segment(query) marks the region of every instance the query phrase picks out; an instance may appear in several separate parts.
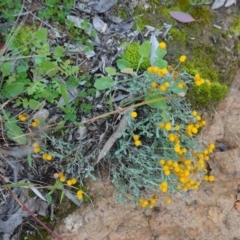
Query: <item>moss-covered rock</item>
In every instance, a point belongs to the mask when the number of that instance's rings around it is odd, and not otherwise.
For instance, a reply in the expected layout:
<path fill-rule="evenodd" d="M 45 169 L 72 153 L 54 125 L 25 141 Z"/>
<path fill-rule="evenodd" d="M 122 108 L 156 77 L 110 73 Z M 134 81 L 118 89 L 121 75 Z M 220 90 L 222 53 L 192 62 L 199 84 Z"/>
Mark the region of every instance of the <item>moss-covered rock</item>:
<path fill-rule="evenodd" d="M 187 97 L 190 101 L 194 108 L 199 109 L 203 108 L 208 109 L 210 105 L 211 104 L 215 104 L 225 97 L 228 91 L 228 87 L 225 85 L 218 82 L 214 82 L 209 86 L 206 84 L 204 84 L 200 86 L 193 86 L 193 88 L 187 93 Z"/>

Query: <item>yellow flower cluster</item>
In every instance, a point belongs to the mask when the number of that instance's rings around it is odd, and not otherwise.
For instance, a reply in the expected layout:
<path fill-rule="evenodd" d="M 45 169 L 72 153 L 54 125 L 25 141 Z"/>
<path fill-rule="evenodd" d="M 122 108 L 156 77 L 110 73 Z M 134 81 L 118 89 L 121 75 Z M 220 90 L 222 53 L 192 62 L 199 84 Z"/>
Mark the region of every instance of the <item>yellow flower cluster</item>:
<path fill-rule="evenodd" d="M 66 178 L 63 172 L 57 172 L 59 173 L 55 173 L 54 176 L 55 179 L 60 178 L 58 179 L 62 182 L 65 182 L 66 180 Z"/>
<path fill-rule="evenodd" d="M 155 82 L 153 82 L 151 83 L 151 87 L 156 89 L 157 87 L 160 91 L 165 92 L 170 85 L 170 83 L 166 81 L 167 82 L 162 83 L 164 84 L 159 85 Z"/>
<path fill-rule="evenodd" d="M 69 179 L 68 181 L 67 179 L 63 172 L 58 172 L 60 173 L 56 173 L 55 172 L 54 177 L 56 180 L 58 177 L 61 182 L 65 182 L 67 181 L 67 185 L 70 186 L 71 186 L 77 183 L 77 179 L 75 178 Z M 84 192 L 82 190 L 78 190 L 77 193 L 77 197 L 78 199 L 82 199 L 83 197 Z"/>
<path fill-rule="evenodd" d="M 193 155 L 196 160 L 197 161 L 190 160 L 182 154 L 187 152 L 187 148 L 181 148 L 180 143 L 176 143 L 174 149 L 178 154 L 179 159 L 178 161 L 174 161 L 170 159 L 166 160 L 162 159 L 158 161 L 161 166 L 165 176 L 169 176 L 171 173 L 178 177 L 178 181 L 181 183 L 175 187 L 178 189 L 183 189 L 181 190 L 186 191 L 189 189 L 196 189 L 200 186 L 200 182 L 196 182 L 193 178 L 194 174 L 198 172 L 203 170 L 207 171 L 205 168 L 205 161 L 209 161 L 209 154 L 212 153 L 215 146 L 214 144 L 210 144 L 206 149 L 199 153 L 193 152 L 192 153 L 192 157 Z M 168 184 L 167 182 L 164 182 L 160 183 L 159 187 L 162 192 L 167 192 L 168 190 Z M 214 181 L 214 177 L 206 176 L 205 175 L 204 180 L 208 179 L 208 181 Z M 183 151 L 180 153 L 178 152 Z"/>
<path fill-rule="evenodd" d="M 140 197 L 138 203 L 141 207 L 146 208 L 146 207 L 153 208 L 157 199 L 157 196 L 155 195 L 153 195 L 151 199 L 147 200 L 144 200 L 144 199 Z"/>
<path fill-rule="evenodd" d="M 27 120 L 28 114 L 26 113 L 22 113 L 24 114 L 19 114 L 18 117 L 19 120 L 23 122 L 25 122 Z"/>
<path fill-rule="evenodd" d="M 141 140 L 139 139 L 139 135 L 133 135 L 133 139 L 135 144 L 136 147 L 137 145 L 137 147 L 141 145 Z"/>
<path fill-rule="evenodd" d="M 159 184 L 159 189 L 164 193 L 166 193 L 168 190 L 168 183 L 165 181 Z M 160 161 L 161 161 L 161 160 L 160 159 Z M 163 159 L 163 161 L 164 161 L 164 160 Z"/>
<path fill-rule="evenodd" d="M 211 82 L 208 80 L 203 80 L 205 79 L 201 78 L 199 74 L 195 74 L 194 79 L 195 84 L 196 86 L 200 86 L 204 84 L 208 84 L 206 85 L 209 86 L 211 85 Z"/>
<path fill-rule="evenodd" d="M 39 119 L 35 119 L 35 121 L 34 119 L 31 125 L 32 127 L 36 127 L 40 124 L 40 120 Z"/>
<path fill-rule="evenodd" d="M 76 178 L 72 178 L 72 179 L 67 180 L 67 185 L 70 186 L 71 186 L 77 183 L 77 179 Z"/>
<path fill-rule="evenodd" d="M 42 156 L 43 159 L 49 161 L 51 161 L 53 157 L 51 157 L 53 156 L 47 153 L 44 153 Z"/>
<path fill-rule="evenodd" d="M 166 68 L 161 68 L 161 69 L 156 66 L 150 66 L 149 68 L 148 66 L 147 72 L 151 74 L 156 74 L 160 77 L 161 77 L 165 76 L 168 72 L 168 69 Z"/>
<path fill-rule="evenodd" d="M 206 121 L 201 119 L 203 118 L 196 112 L 198 111 L 193 111 L 192 114 L 195 118 L 197 122 L 195 123 L 191 123 L 187 125 L 186 133 L 185 134 L 189 136 L 192 136 L 192 134 L 197 134 L 199 132 L 199 128 L 200 128 L 206 125 Z"/>
<path fill-rule="evenodd" d="M 32 148 L 33 146 L 33 152 L 35 153 L 39 153 L 41 150 L 38 143 L 33 143 Z"/>
<path fill-rule="evenodd" d="M 159 128 L 164 129 L 167 131 L 170 131 L 172 128 L 172 126 L 170 122 L 166 123 L 163 122 L 159 123 Z"/>

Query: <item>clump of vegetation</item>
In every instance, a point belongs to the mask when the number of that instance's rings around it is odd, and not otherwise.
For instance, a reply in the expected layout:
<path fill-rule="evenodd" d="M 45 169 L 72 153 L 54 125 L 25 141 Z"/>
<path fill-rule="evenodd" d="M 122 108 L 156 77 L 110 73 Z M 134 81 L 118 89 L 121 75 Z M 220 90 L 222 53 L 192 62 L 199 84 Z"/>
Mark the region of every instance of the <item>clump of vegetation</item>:
<path fill-rule="evenodd" d="M 225 97 L 228 91 L 228 87 L 225 85 L 218 82 L 214 82 L 210 84 L 212 85 L 203 85 L 198 87 L 194 86 L 191 90 L 187 95 L 187 96 L 191 103 L 195 108 L 203 108 L 208 109 L 212 104 L 216 104 L 217 103 Z"/>
<path fill-rule="evenodd" d="M 142 62 L 139 67 L 139 63 L 141 57 L 139 53 L 140 44 L 138 43 L 133 43 L 128 46 L 127 47 L 123 55 L 122 56 L 123 59 L 127 60 L 130 64 L 130 65 L 135 71 L 138 67 L 141 69 L 146 70 L 147 68 L 150 64 L 149 57 L 144 57 Z"/>
<path fill-rule="evenodd" d="M 111 157 L 114 167 L 111 171 L 112 177 L 112 181 L 116 189 L 116 196 L 118 201 L 125 203 L 130 200 L 141 205 L 143 207 L 153 207 L 156 200 L 156 195 L 159 190 L 166 195 L 166 203 L 172 203 L 171 195 L 177 192 L 183 193 L 188 190 L 192 190 L 197 189 L 200 185 L 204 175 L 209 174 L 205 164 L 214 148 L 214 144 L 210 144 L 206 149 L 200 147 L 194 137 L 206 123 L 206 122 L 197 111 L 192 111 L 191 106 L 187 101 L 185 95 L 190 87 L 211 86 L 211 81 L 202 79 L 198 76 L 193 77 L 185 72 L 178 71 L 178 67 L 186 61 L 186 55 L 179 56 L 178 65 L 174 67 L 169 65 L 164 58 L 167 53 L 165 42 L 161 42 L 156 51 L 156 57 L 151 66 L 142 75 L 138 76 L 134 76 L 128 80 L 126 80 L 130 94 L 140 103 L 135 103 L 128 112 L 127 117 L 127 126 L 121 133 L 121 135 L 116 143 L 116 150 L 112 152 Z M 144 42 L 139 53 L 142 58 L 150 53 L 150 43 Z M 154 195 L 150 199 L 143 196 L 148 189 L 154 190 Z M 107 88 L 114 87 L 118 82 L 118 74 Z M 123 62 L 118 62 L 120 69 L 124 70 Z M 100 85 L 95 84 L 96 88 Z M 106 83 L 110 83 L 108 79 Z"/>

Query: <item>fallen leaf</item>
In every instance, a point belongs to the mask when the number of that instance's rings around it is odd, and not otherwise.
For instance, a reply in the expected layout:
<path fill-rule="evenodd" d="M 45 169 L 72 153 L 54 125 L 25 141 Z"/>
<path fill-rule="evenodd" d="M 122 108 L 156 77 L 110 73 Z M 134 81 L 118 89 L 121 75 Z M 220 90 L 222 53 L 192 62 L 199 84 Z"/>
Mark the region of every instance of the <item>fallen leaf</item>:
<path fill-rule="evenodd" d="M 236 0 L 227 0 L 226 4 L 225 2 L 225 7 L 229 7 L 234 4 L 236 4 Z"/>
<path fill-rule="evenodd" d="M 194 22 L 192 21 L 197 21 L 197 20 L 193 18 L 190 14 L 184 12 L 178 11 L 170 11 L 170 15 L 175 19 L 180 22 L 185 23 Z"/>
<path fill-rule="evenodd" d="M 223 6 L 226 0 L 215 0 L 215 1 L 212 6 L 211 9 L 214 9 L 212 10 L 217 9 Z"/>
<path fill-rule="evenodd" d="M 107 29 L 108 26 L 107 25 L 99 16 L 95 15 L 93 19 L 93 25 L 96 30 L 101 33 L 105 33 Z"/>

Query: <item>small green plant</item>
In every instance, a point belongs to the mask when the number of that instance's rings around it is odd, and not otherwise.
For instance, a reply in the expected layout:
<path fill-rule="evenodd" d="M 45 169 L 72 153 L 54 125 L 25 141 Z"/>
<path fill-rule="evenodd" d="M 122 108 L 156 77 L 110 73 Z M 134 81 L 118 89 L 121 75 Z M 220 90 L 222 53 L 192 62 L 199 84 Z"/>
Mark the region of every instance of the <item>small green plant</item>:
<path fill-rule="evenodd" d="M 8 99 L 13 98 L 15 102 L 18 106 L 22 106 L 26 109 L 41 109 L 44 101 L 57 105 L 63 112 L 65 114 L 62 124 L 63 125 L 68 121 L 76 123 L 77 117 L 75 108 L 72 106 L 68 91 L 69 88 L 76 88 L 87 85 L 86 91 L 84 90 L 77 96 L 78 100 L 87 96 L 93 96 L 96 90 L 92 88 L 87 83 L 81 84 L 81 79 L 78 74 L 79 72 L 79 68 L 71 63 L 71 59 L 66 56 L 66 50 L 60 46 L 50 49 L 50 45 L 47 39 L 47 29 L 43 28 L 34 31 L 35 27 L 23 27 L 9 45 L 9 50 L 11 51 L 11 55 L 7 55 L 2 58 L 2 63 L 1 68 L 2 76 L 0 93 L 2 99 Z M 92 105 L 88 103 L 81 103 L 82 110 L 88 113 L 92 110 Z M 59 101 L 60 96 L 63 101 Z M 14 64 L 16 67 L 12 68 Z"/>
<path fill-rule="evenodd" d="M 52 21 L 56 21 L 62 23 L 64 23 L 66 19 L 66 17 L 70 12 L 70 11 L 74 4 L 74 0 L 60 0 L 62 1 L 56 0 L 45 0 L 44 2 L 45 6 L 44 7 L 40 9 L 38 16 L 42 19 L 44 20 L 47 19 L 51 19 Z"/>
<path fill-rule="evenodd" d="M 200 179 L 208 172 L 205 164 L 214 148 L 214 144 L 210 144 L 206 149 L 200 147 L 194 137 L 206 123 L 196 111 L 192 111 L 191 106 L 187 101 L 185 96 L 189 88 L 193 85 L 197 87 L 211 85 L 210 81 L 204 80 L 199 77 L 193 77 L 185 72 L 177 71 L 179 65 L 186 61 L 186 55 L 180 56 L 178 65 L 173 68 L 164 58 L 167 53 L 165 42 L 161 42 L 156 50 L 156 55 L 155 59 L 151 59 L 152 65 L 142 74 L 138 76 L 132 72 L 132 77 L 124 80 L 128 86 L 128 90 L 133 99 L 123 104 L 124 107 L 132 103 L 132 108 L 128 111 L 126 120 L 127 122 L 126 127 L 121 133 L 116 143 L 115 150 L 110 155 L 114 166 L 111 172 L 112 177 L 112 181 L 116 189 L 116 196 L 117 200 L 123 203 L 130 201 L 138 203 L 143 207 L 153 207 L 156 200 L 155 196 L 148 200 L 142 198 L 146 189 L 150 189 L 154 190 L 156 196 L 159 189 L 162 193 L 173 195 L 176 192 L 184 192 L 190 189 L 197 189 L 201 183 Z M 98 89 L 115 88 L 120 81 L 119 75 L 115 73 L 113 81 L 111 76 L 101 78 L 96 80 L 95 85 Z M 150 53 L 149 43 L 145 42 L 140 52 L 141 59 Z M 122 59 L 116 63 L 124 72 L 124 63 Z M 172 199 L 167 197 L 166 202 L 171 203 Z"/>
<path fill-rule="evenodd" d="M 0 4 L 0 12 L 2 13 L 2 17 L 10 21 L 14 21 L 16 15 L 19 14 L 20 11 L 22 7 L 22 4 L 20 0 L 11 1 L 3 0 L 2 0 Z"/>

